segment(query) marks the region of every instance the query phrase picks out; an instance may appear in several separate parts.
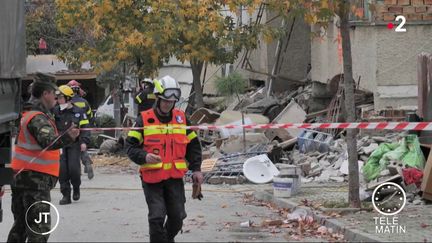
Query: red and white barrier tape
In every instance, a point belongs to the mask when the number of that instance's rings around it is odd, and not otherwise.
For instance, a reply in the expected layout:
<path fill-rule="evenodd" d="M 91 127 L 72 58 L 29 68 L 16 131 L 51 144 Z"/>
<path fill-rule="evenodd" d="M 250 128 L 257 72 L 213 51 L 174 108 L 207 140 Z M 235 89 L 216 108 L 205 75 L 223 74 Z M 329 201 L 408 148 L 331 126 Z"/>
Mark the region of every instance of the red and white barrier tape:
<path fill-rule="evenodd" d="M 432 122 L 360 122 L 358 123 L 297 123 L 275 124 L 262 124 L 240 125 L 223 125 L 219 126 L 211 125 L 187 126 L 185 127 L 173 126 L 169 127 L 165 126 L 156 127 L 159 129 L 178 129 L 180 128 L 194 130 L 207 130 L 230 129 L 240 128 L 251 129 L 276 129 L 281 128 L 286 129 L 290 128 L 309 129 L 347 129 L 390 130 L 432 130 Z M 88 131 L 96 131 L 119 130 L 134 130 L 151 129 L 147 127 L 112 127 L 110 128 L 82 128 L 79 130 Z M 155 127 L 150 128 L 155 130 Z"/>

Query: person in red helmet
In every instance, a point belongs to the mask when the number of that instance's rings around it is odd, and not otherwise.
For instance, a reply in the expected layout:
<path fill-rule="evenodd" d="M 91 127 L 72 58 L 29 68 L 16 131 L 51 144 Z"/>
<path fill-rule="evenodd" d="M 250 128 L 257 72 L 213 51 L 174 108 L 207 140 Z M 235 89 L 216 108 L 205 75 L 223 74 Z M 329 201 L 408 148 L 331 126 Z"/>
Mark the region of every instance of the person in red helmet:
<path fill-rule="evenodd" d="M 94 126 L 95 124 L 93 113 L 91 108 L 87 100 L 82 97 L 82 96 L 85 92 L 81 89 L 81 85 L 78 81 L 74 80 L 72 80 L 67 83 L 67 86 L 71 87 L 74 92 L 75 95 L 73 96 L 71 100 L 72 104 L 73 104 L 78 107 L 81 108 L 88 118 L 90 127 Z M 84 166 L 84 172 L 87 173 L 89 179 L 92 179 L 94 176 L 92 165 L 93 162 L 91 161 L 90 157 L 87 152 L 87 148 L 85 144 L 84 143 L 81 147 L 81 159 L 82 163 Z"/>

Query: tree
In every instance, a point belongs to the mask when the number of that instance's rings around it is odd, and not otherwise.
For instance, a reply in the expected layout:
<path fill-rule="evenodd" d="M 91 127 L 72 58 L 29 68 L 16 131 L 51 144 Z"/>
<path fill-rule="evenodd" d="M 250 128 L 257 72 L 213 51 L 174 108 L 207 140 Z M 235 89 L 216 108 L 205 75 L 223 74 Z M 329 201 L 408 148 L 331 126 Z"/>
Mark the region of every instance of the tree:
<path fill-rule="evenodd" d="M 163 21 L 166 29 L 173 28 L 172 34 L 177 41 L 171 43 L 174 51 L 173 54 L 181 61 L 189 61 L 191 65 L 193 76 L 193 84 L 195 108 L 203 107 L 201 77 L 204 62 L 215 64 L 233 63 L 236 59 L 241 50 L 245 47 L 251 48 L 256 47 L 259 30 L 259 26 L 244 25 L 239 23 L 234 23 L 239 14 L 239 8 L 246 8 L 252 13 L 261 1 L 203 0 L 198 1 L 194 0 L 179 1 L 175 4 L 160 4 L 154 10 L 155 12 L 162 11 L 169 11 L 171 19 L 167 21 Z"/>
<path fill-rule="evenodd" d="M 345 107 L 347 115 L 347 122 L 355 122 L 356 118 L 354 95 L 354 89 L 355 85 L 353 77 L 352 67 L 351 44 L 349 30 L 349 24 L 348 20 L 349 16 L 350 4 L 349 0 L 340 0 L 338 12 L 341 22 L 342 51 L 343 55 L 344 82 L 345 96 Z M 352 207 L 360 207 L 361 205 L 359 193 L 359 180 L 358 165 L 357 142 L 356 138 L 357 130 L 353 129 L 348 129 L 346 138 L 349 160 L 349 201 Z"/>
<path fill-rule="evenodd" d="M 41 1 L 30 1 L 26 2 L 26 16 L 25 14 L 26 22 L 26 41 L 27 53 L 36 55 L 41 53 L 38 45 L 41 38 L 45 40 L 47 44 L 48 53 L 56 54 L 61 59 L 67 62 L 69 68 L 76 70 L 80 69 L 81 65 L 78 54 L 76 51 L 84 42 L 89 41 L 90 36 L 78 28 L 72 28 L 65 32 L 60 32 L 56 23 L 56 19 L 57 9 L 54 0 L 45 0 Z"/>
<path fill-rule="evenodd" d="M 78 28 L 91 37 L 76 49 L 80 61 L 90 61 L 95 68 L 96 72 L 108 71 L 121 63 L 127 63 L 135 67 L 133 71 L 141 79 L 145 77 L 152 77 L 165 60 L 169 59 L 170 51 L 168 48 L 167 42 L 172 40 L 163 35 L 164 31 L 160 23 L 156 22 L 164 17 L 154 18 L 151 10 L 153 2 L 149 1 L 138 1 L 126 0 L 114 1 L 56 0 L 57 11 L 57 25 L 61 31 L 65 33 Z M 68 59 L 71 56 L 65 55 L 64 58 Z"/>
<path fill-rule="evenodd" d="M 352 69 L 351 46 L 349 32 L 349 24 L 348 20 L 351 9 L 356 12 L 351 0 L 323 0 L 319 1 L 307 0 L 272 0 L 268 1 L 269 5 L 274 11 L 278 11 L 283 17 L 288 18 L 295 16 L 300 16 L 304 17 L 305 21 L 310 24 L 315 24 L 320 26 L 326 28 L 328 24 L 337 15 L 340 19 L 340 25 L 342 41 L 343 65 L 344 74 L 345 104 L 347 115 L 347 122 L 352 122 L 356 120 L 354 96 L 354 81 L 352 75 Z M 349 193 L 348 198 L 352 207 L 360 208 L 359 185 L 358 158 L 356 140 L 357 130 L 348 129 L 346 137 L 349 161 Z"/>
<path fill-rule="evenodd" d="M 235 20 L 239 7 L 245 8 L 252 13 L 261 1 L 239 0 L 197 0 L 165 1 L 153 0 L 143 1 L 121 0 L 116 2 L 112 1 L 56 0 L 58 11 L 58 25 L 61 30 L 66 32 L 77 27 L 92 35 L 92 41 L 84 44 L 79 49 L 82 61 L 91 60 L 97 70 L 108 70 L 121 61 L 132 63 L 136 68 L 136 72 L 141 76 L 155 76 L 156 72 L 169 57 L 174 56 L 182 62 L 189 61 L 191 65 L 193 76 L 193 87 L 196 107 L 203 107 L 201 76 L 204 62 L 216 64 L 233 63 L 243 47 L 254 48 L 257 44 L 260 26 L 236 25 Z"/>

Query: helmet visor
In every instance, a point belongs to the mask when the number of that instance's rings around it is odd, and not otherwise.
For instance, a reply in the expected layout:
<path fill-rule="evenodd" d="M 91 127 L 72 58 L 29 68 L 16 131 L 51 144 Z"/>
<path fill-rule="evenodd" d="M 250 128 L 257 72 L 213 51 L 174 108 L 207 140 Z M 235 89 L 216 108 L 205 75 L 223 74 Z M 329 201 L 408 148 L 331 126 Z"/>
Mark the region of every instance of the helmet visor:
<path fill-rule="evenodd" d="M 181 95 L 181 90 L 176 88 L 166 88 L 162 94 L 161 93 L 161 98 L 168 100 L 174 100 L 174 98 L 177 102 L 180 99 Z"/>

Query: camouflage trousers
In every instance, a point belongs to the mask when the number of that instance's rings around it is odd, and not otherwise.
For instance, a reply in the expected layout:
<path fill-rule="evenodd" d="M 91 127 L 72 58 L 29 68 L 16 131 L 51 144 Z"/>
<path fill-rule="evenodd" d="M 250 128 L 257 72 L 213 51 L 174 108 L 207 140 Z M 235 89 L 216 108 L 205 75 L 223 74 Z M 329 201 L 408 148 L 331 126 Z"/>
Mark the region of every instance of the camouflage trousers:
<path fill-rule="evenodd" d="M 41 217 L 41 213 L 46 212 L 50 212 L 50 205 L 43 203 L 35 203 L 42 201 L 51 201 L 50 191 L 55 184 L 55 179 L 50 176 L 43 176 L 39 173 L 29 172 L 23 172 L 22 174 L 18 175 L 15 181 L 15 185 L 11 185 L 12 193 L 12 202 L 11 207 L 14 218 L 14 223 L 9 233 L 7 242 L 34 242 L 47 242 L 50 234 L 44 235 L 41 234 L 51 231 L 51 218 L 49 215 Z M 27 186 L 30 185 L 30 188 L 26 188 L 21 184 L 25 182 Z M 31 183 L 36 183 L 38 180 L 38 186 L 32 186 Z"/>

